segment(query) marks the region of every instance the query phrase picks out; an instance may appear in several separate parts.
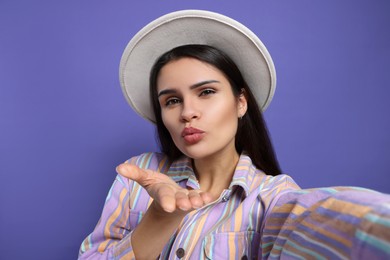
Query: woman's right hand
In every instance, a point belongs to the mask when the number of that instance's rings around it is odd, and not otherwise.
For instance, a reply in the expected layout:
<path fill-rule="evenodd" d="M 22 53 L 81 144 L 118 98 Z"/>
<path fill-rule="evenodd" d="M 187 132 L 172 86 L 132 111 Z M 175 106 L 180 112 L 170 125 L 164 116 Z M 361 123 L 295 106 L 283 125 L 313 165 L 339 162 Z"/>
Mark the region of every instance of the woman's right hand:
<path fill-rule="evenodd" d="M 180 212 L 184 213 L 202 207 L 202 206 L 211 202 L 211 196 L 207 193 L 197 190 L 190 190 L 180 187 L 179 185 L 166 175 L 155 171 L 140 168 L 134 165 L 128 163 L 124 163 L 119 165 L 116 169 L 119 174 L 136 182 L 142 186 L 154 200 L 158 205 L 155 204 L 157 210 L 162 211 L 159 213 L 167 213 Z"/>

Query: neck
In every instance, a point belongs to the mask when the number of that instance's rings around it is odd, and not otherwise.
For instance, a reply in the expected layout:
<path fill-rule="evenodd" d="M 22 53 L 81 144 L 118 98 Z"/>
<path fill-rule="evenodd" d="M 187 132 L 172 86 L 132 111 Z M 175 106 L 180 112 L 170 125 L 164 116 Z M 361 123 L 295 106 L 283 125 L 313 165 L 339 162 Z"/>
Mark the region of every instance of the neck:
<path fill-rule="evenodd" d="M 193 164 L 195 172 L 198 178 L 201 190 L 204 191 L 209 192 L 214 199 L 218 198 L 223 190 L 228 188 L 230 184 L 234 174 L 235 169 L 237 165 L 239 158 L 239 154 L 235 150 L 229 153 L 220 154 L 205 158 L 193 160 Z"/>

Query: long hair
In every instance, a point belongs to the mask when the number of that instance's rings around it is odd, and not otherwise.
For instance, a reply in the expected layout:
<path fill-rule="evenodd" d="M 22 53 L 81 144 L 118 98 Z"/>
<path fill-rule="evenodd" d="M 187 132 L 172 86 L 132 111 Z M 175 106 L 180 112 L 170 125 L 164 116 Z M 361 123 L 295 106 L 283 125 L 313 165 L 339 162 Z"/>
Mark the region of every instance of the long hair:
<path fill-rule="evenodd" d="M 152 68 L 150 76 L 150 96 L 154 111 L 156 122 L 158 140 L 160 144 L 161 151 L 166 154 L 171 161 L 178 159 L 183 154 L 176 146 L 163 122 L 161 114 L 161 109 L 158 98 L 157 87 L 157 78 L 162 67 L 170 62 L 184 57 L 193 58 L 211 65 L 220 70 L 227 78 L 232 88 L 233 94 L 237 98 L 243 92 L 247 100 L 248 109 L 244 116 L 239 120 L 238 127 L 235 139 L 235 145 L 236 149 L 239 154 L 244 153 L 248 155 L 257 168 L 270 175 L 279 175 L 281 172 L 268 132 L 266 125 L 261 112 L 253 94 L 244 79 L 236 64 L 223 52 L 213 47 L 206 45 L 191 44 L 177 47 L 159 57 Z"/>

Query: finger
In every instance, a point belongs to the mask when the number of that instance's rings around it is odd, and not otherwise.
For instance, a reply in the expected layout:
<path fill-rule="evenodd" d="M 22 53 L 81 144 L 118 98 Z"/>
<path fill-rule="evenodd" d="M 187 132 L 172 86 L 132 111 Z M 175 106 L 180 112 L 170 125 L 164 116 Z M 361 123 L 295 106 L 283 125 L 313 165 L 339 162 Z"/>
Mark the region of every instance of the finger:
<path fill-rule="evenodd" d="M 188 191 L 184 190 L 182 191 L 177 191 L 175 195 L 176 201 L 176 206 L 183 211 L 187 211 L 191 209 L 192 207 L 191 203 L 188 196 Z"/>
<path fill-rule="evenodd" d="M 211 203 L 213 199 L 212 198 L 211 194 L 207 192 L 200 192 L 199 194 L 201 197 L 203 201 L 204 205 Z"/>
<path fill-rule="evenodd" d="M 142 181 L 146 179 L 147 178 L 147 174 L 148 172 L 134 165 L 128 163 L 124 163 L 117 166 L 116 171 L 123 176 L 135 181 L 141 184 L 142 186 Z"/>
<path fill-rule="evenodd" d="M 171 188 L 167 186 L 161 186 L 161 187 L 158 191 L 156 196 L 156 200 L 159 204 L 163 210 L 170 213 L 176 210 L 176 204 L 175 191 Z"/>
<path fill-rule="evenodd" d="M 190 191 L 188 196 L 192 206 L 192 208 L 197 209 L 203 206 L 204 204 L 202 197 L 200 195 L 200 191 L 197 191 L 194 190 Z"/>

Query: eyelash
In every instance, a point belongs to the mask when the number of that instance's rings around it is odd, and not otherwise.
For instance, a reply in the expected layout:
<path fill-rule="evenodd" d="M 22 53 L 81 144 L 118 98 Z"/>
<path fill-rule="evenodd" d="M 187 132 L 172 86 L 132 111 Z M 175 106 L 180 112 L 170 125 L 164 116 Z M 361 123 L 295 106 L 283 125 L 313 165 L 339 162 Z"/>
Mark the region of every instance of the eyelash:
<path fill-rule="evenodd" d="M 165 102 L 165 105 L 166 107 L 177 104 L 181 101 L 177 98 L 170 98 Z"/>
<path fill-rule="evenodd" d="M 206 95 L 206 96 L 211 94 L 215 94 L 216 91 L 212 89 L 208 88 L 203 90 L 202 90 L 200 94 L 200 96 L 202 96 Z"/>
<path fill-rule="evenodd" d="M 171 106 L 182 102 L 181 101 L 179 98 L 175 97 L 171 97 L 166 100 L 165 105 L 166 107 Z M 206 89 L 204 89 L 200 92 L 199 97 L 204 96 L 208 96 L 216 93 L 216 91 L 212 89 L 208 88 Z"/>

